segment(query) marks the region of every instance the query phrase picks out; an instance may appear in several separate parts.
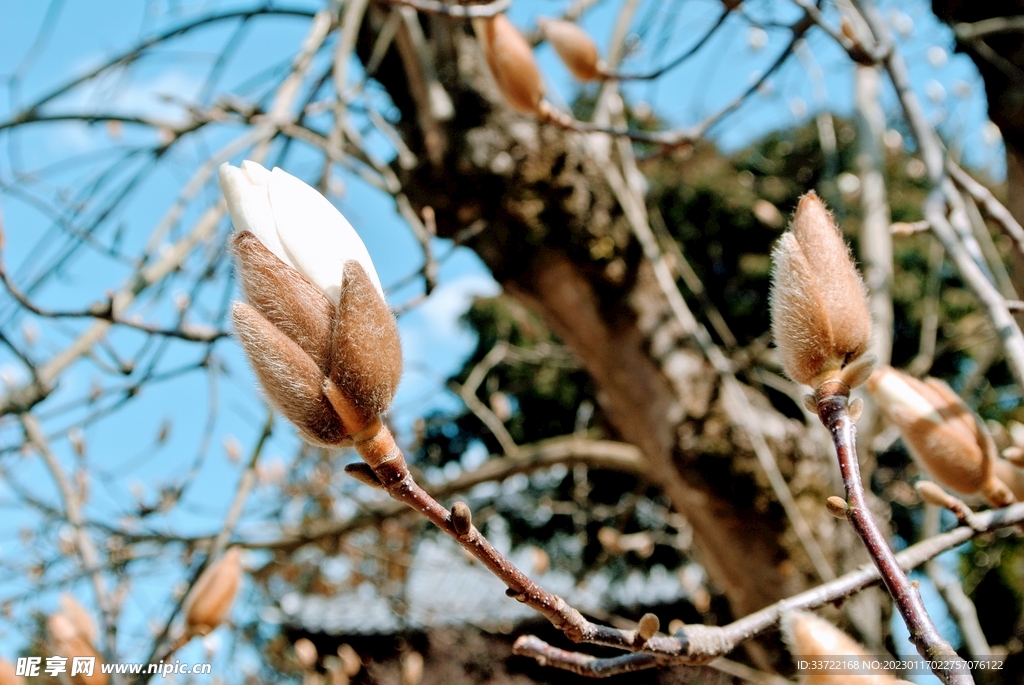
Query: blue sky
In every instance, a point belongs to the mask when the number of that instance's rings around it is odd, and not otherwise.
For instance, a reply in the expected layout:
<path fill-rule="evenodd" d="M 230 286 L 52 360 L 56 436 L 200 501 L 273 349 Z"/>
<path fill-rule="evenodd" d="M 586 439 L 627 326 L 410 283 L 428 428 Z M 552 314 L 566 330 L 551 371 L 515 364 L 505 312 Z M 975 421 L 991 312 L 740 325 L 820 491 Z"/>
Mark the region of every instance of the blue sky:
<path fill-rule="evenodd" d="M 251 449 L 266 414 L 238 349 L 227 340 L 216 346 L 216 386 L 210 386 L 204 373 L 192 372 L 161 382 L 84 430 L 86 465 L 94 474 L 87 516 L 119 524 L 141 490 L 143 500 L 152 501 L 161 485 L 175 482 L 187 464 L 198 463 L 199 475 L 175 513 L 146 524 L 184 533 L 216 532 L 241 469 L 228 458 L 227 443 Z M 0 211 L 7 236 L 3 256 L 9 272 L 22 287 L 44 278 L 32 296 L 48 307 L 79 309 L 121 285 L 133 268 L 124 258 L 94 247 L 57 267 L 66 235 L 54 230 L 53 199 L 59 186 L 70 186 L 82 192 L 83 212 L 60 215 L 72 224 L 98 212 L 100 199 L 86 193 L 96 159 L 111 161 L 127 145 L 150 142 L 155 134 L 139 128 L 63 123 L 32 126 L 13 136 L 0 132 Z M 252 7 L 250 2 L 97 0 L 59 3 L 0 0 L 0 116 L 5 121 L 18 108 L 147 36 L 215 10 Z M 926 1 L 882 3 L 884 14 L 897 31 L 926 109 L 965 158 L 997 179 L 1003 176 L 1001 144 L 987 123 L 982 85 L 968 58 L 952 54 L 952 34 L 932 18 Z M 400 318 L 407 372 L 393 411 L 400 438 L 409 439 L 411 422 L 431 407 L 457 406 L 442 384 L 472 348 L 473 340 L 457 323 L 474 295 L 497 293 L 497 286 L 473 254 L 459 248 L 444 262 L 436 294 Z M 94 109 L 180 120 L 183 105 L 200 96 L 218 50 L 233 36 L 234 23 L 225 23 L 187 35 L 133 67 L 66 94 L 50 106 L 49 113 Z M 673 125 L 692 124 L 731 100 L 788 41 L 786 30 L 756 28 L 738 14 L 693 60 L 654 83 L 633 83 L 625 89 L 632 101 L 644 100 Z M 843 115 L 851 113 L 853 66 L 826 37 L 815 31 L 802 60 L 793 59 L 772 78 L 767 88 L 711 132 L 724 149 L 735 149 L 772 130 L 810 119 L 821 106 Z M 218 125 L 175 148 L 96 235 L 99 245 L 117 244 L 124 256 L 137 253 L 200 161 L 238 130 Z M 416 243 L 388 197 L 346 171 L 333 171 L 330 197 L 364 238 L 386 288 L 404 281 L 422 262 Z M 69 470 L 80 464 L 65 433 L 95 408 L 81 400 L 97 381 L 109 388 L 117 383 L 103 368 L 144 349 L 143 335 L 118 329 L 96 358 L 78 361 L 38 412 L 54 438 L 54 448 Z M 257 98 L 267 86 L 265 75 L 293 53 L 309 27 L 305 18 L 252 21 L 212 90 Z M 638 69 L 658 64 L 685 49 L 715 21 L 722 7 L 718 0 L 661 3 L 641 2 L 629 66 Z M 36 360 L 48 360 L 88 324 L 77 320 L 52 325 L 15 312 L 9 299 L 0 296 L 0 327 Z M 34 553 L 19 540 L 19 531 L 39 525 L 36 513 L 23 511 L 10 491 L 0 485 L 0 563 L 22 563 Z M 162 567 L 139 579 L 124 620 L 137 629 L 151 616 L 163 615 L 168 591 L 183 570 Z M 148 321 L 171 321 L 174 299 L 188 291 L 190 279 L 213 254 L 198 251 L 165 293 L 142 297 L 132 311 Z M 0 454 L 0 467 L 44 501 L 56 502 L 50 480 L 36 459 L 8 451 Z M 571 101 L 577 89 L 548 46 L 537 49 L 553 103 Z M 798 11 L 787 1 L 749 0 L 748 14 L 770 23 L 791 23 Z M 159 372 L 197 361 L 193 346 L 171 340 L 165 353 L 144 352 Z M 290 463 L 299 444 L 285 423 L 280 421 L 263 459 L 268 463 Z M 581 24 L 605 47 L 618 3 L 598 3 Z M 539 13 L 556 14 L 566 5 L 548 0 L 517 0 L 510 15 L 526 28 Z M 239 530 L 241 535 L 265 535 L 268 498 L 258 491 Z M 319 157 L 298 145 L 284 164 L 291 173 L 312 180 L 320 170 Z M 13 655 L 27 614 L 16 612 L 11 621 L 0 618 L 0 657 Z M 201 310 L 213 317 L 230 295 L 223 277 L 196 294 Z M 214 182 L 201 190 L 167 240 L 177 237 L 218 195 Z M 25 380 L 24 371 L 6 349 L 0 347 L 0 376 L 15 384 Z M 10 420 L 0 424 L 0 450 L 20 443 L 19 430 Z M 420 292 L 417 283 L 389 292 L 391 303 L 398 307 Z M 31 586 L 0 582 L 0 599 L 32 590 Z M 54 609 L 57 592 L 42 592 L 30 606 Z M 386 158 L 392 153 L 380 135 L 371 138 L 373 149 Z M 41 532 L 39 554 L 50 551 L 53 531 Z M 71 589 L 88 605 L 92 593 L 80 582 Z M 816 97 L 813 75 L 820 69 L 825 98 Z M 30 196 L 19 191 L 26 172 L 32 172 Z M 154 438 L 168 424 L 169 439 L 157 445 Z M 446 254 L 451 245 L 439 240 L 434 252 Z M 884 103 L 893 111 L 894 95 L 887 88 Z M 115 173 L 130 173 L 133 162 L 128 159 Z M 39 31 L 52 7 L 47 33 Z M 309 2 L 287 6 L 319 7 Z"/>

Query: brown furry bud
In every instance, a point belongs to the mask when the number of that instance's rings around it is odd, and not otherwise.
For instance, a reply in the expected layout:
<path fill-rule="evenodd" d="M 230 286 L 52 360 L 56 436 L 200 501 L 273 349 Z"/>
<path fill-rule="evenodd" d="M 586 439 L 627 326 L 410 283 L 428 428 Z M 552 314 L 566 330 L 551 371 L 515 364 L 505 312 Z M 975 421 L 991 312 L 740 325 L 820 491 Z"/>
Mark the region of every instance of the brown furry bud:
<path fill-rule="evenodd" d="M 556 19 L 540 18 L 537 23 L 546 40 L 551 44 L 563 62 L 574 76 L 581 81 L 597 80 L 602 74 L 598 50 L 590 36 L 575 23 Z"/>
<path fill-rule="evenodd" d="M 827 621 L 811 613 L 800 611 L 787 611 L 782 616 L 781 625 L 783 637 L 795 660 L 827 660 L 844 657 L 858 660 L 858 669 L 862 660 L 867 661 L 869 656 L 861 645 Z M 802 673 L 802 682 L 806 685 L 895 685 L 896 679 L 883 671 L 865 672 L 854 674 L 836 668 L 831 674 L 827 670 Z"/>
<path fill-rule="evenodd" d="M 246 300 L 259 314 L 286 335 L 308 355 L 318 367 L 325 368 L 330 357 L 330 342 L 336 307 L 323 293 L 296 270 L 282 261 L 261 243 L 253 233 L 245 231 L 233 235 L 231 240 L 239 283 Z"/>
<path fill-rule="evenodd" d="M 233 603 L 241 582 L 242 571 L 241 564 L 241 549 L 233 546 L 220 559 L 206 569 L 196 581 L 182 610 L 184 611 L 187 635 L 207 635 L 224 622 L 230 613 Z"/>
<path fill-rule="evenodd" d="M 0 658 L 0 685 L 24 685 L 24 680 L 21 676 L 17 675 L 14 665 L 7 661 Z"/>
<path fill-rule="evenodd" d="M 908 449 L 918 462 L 941 484 L 963 494 L 980 494 L 995 506 L 1004 506 L 1013 501 L 1014 495 L 1000 478 L 1001 474 L 1015 481 L 1013 474 L 1003 473 L 1003 469 L 1013 469 L 996 455 L 996 447 L 986 429 L 951 388 L 939 379 L 927 378 L 924 382 L 889 367 L 885 367 L 875 371 L 870 377 L 867 387 L 888 419 L 899 428 Z M 1005 466 L 996 467 L 997 462 Z"/>
<path fill-rule="evenodd" d="M 640 619 L 638 627 L 638 633 L 641 639 L 645 641 L 649 640 L 660 630 L 660 620 L 654 613 L 645 613 Z"/>
<path fill-rule="evenodd" d="M 304 439 L 314 444 L 328 446 L 339 445 L 349 433 L 323 393 L 324 372 L 316 364 L 297 344 L 246 303 L 235 302 L 232 309 L 236 333 L 268 401 L 287 419 L 295 425 Z"/>
<path fill-rule="evenodd" d="M 72 685 L 107 685 L 110 676 L 101 672 L 102 659 L 89 640 L 79 633 L 75 623 L 62 613 L 58 613 L 50 616 L 47 622 L 47 631 L 50 643 L 57 654 L 70 660 L 76 657 L 95 658 L 96 660 L 92 675 L 78 673 L 70 678 Z"/>
<path fill-rule="evenodd" d="M 360 264 L 350 260 L 344 267 L 344 284 L 336 315 L 336 323 L 332 341 L 332 361 L 328 376 L 357 410 L 363 414 L 366 420 L 386 411 L 392 402 L 402 374 L 402 359 L 400 339 L 394 317 Z"/>
<path fill-rule="evenodd" d="M 508 105 L 517 111 L 525 113 L 535 112 L 544 95 L 543 81 L 530 46 L 521 34 L 504 14 L 497 14 L 478 23 L 484 55 L 496 84 Z"/>
<path fill-rule="evenodd" d="M 773 336 L 780 351 L 787 374 L 794 380 L 816 388 L 825 380 L 841 380 L 849 384 L 862 380 L 865 374 L 852 363 L 863 357 L 862 365 L 871 361 L 864 355 L 870 342 L 871 320 L 864 286 L 841 234 L 831 215 L 812 190 L 801 198 L 789 231 L 783 235 L 773 252 L 774 266 L 770 299 Z"/>
<path fill-rule="evenodd" d="M 461 501 L 453 504 L 451 511 L 451 520 L 457 534 L 461 536 L 469 533 L 472 526 L 472 514 L 468 505 Z"/>

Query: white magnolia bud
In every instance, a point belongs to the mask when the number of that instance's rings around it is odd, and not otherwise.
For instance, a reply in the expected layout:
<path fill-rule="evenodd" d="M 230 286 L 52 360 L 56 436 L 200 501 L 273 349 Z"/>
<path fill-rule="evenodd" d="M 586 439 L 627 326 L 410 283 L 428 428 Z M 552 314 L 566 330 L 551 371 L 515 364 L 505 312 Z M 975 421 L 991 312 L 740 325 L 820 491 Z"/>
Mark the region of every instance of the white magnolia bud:
<path fill-rule="evenodd" d="M 246 160 L 238 168 L 226 163 L 219 168 L 220 183 L 233 224 L 238 232 L 250 231 L 277 257 L 300 273 L 336 303 L 340 298 L 345 263 L 350 260 L 358 262 L 383 298 L 383 290 L 365 245 L 345 217 L 322 195 L 310 186 L 279 168 L 269 171 L 258 163 Z"/>
<path fill-rule="evenodd" d="M 269 401 L 313 444 L 334 446 L 342 443 L 391 405 L 401 374 L 401 350 L 396 324 L 384 298 L 379 279 L 363 243 L 344 217 L 317 191 L 278 168 L 272 171 L 247 160 L 239 168 L 225 164 L 220 167 L 220 182 L 237 232 L 231 239 L 240 287 L 249 303 L 235 303 L 232 313 L 238 338 Z"/>

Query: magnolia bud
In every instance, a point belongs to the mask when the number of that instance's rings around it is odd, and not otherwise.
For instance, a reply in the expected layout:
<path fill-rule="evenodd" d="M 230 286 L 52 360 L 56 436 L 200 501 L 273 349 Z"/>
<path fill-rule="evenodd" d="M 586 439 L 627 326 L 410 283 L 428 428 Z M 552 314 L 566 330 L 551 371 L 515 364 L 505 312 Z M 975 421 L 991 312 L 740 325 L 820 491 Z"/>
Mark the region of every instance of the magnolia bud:
<path fill-rule="evenodd" d="M 340 444 L 389 407 L 401 376 L 401 349 L 395 321 L 385 301 L 378 277 L 363 243 L 344 217 L 317 191 L 279 169 L 270 171 L 248 160 L 239 169 L 226 164 L 220 168 L 220 181 L 237 232 L 232 239 L 240 285 L 248 304 L 236 303 L 232 311 L 238 337 L 269 402 L 298 428 L 303 438 L 314 444 L 332 446 Z"/>
<path fill-rule="evenodd" d="M 861 645 L 827 621 L 811 613 L 800 611 L 788 611 L 782 615 L 781 625 L 783 637 L 795 661 L 817 661 L 846 658 L 855 661 L 856 668 L 867 670 L 863 664 L 871 660 Z M 832 673 L 822 670 L 803 673 L 802 682 L 806 685 L 895 685 L 897 679 L 881 671 L 850 673 L 836 668 Z"/>
<path fill-rule="evenodd" d="M 540 104 L 544 94 L 543 81 L 531 48 L 525 39 L 504 14 L 498 14 L 475 23 L 479 28 L 478 35 L 481 41 L 484 55 L 496 84 L 508 105 L 517 111 L 525 113 L 535 112 Z"/>
<path fill-rule="evenodd" d="M 22 676 L 17 675 L 14 665 L 7 661 L 0 658 L 0 685 L 24 685 L 24 680 Z"/>
<path fill-rule="evenodd" d="M 71 660 L 77 657 L 92 658 L 96 660 L 92 675 L 78 673 L 69 678 L 74 685 L 107 685 L 110 676 L 102 672 L 101 666 L 104 662 L 89 640 L 79 633 L 76 624 L 61 612 L 50 616 L 47 622 L 47 632 L 54 651 L 61 656 Z"/>
<path fill-rule="evenodd" d="M 97 636 L 97 632 L 96 627 L 88 611 L 83 607 L 69 594 L 63 594 L 60 599 L 60 613 L 74 626 L 76 633 L 91 644 L 95 644 Z"/>
<path fill-rule="evenodd" d="M 555 19 L 541 18 L 536 21 L 542 33 L 555 50 L 563 62 L 577 79 L 587 81 L 598 79 L 602 72 L 597 48 L 590 36 L 575 23 Z"/>
<path fill-rule="evenodd" d="M 239 547 L 232 547 L 219 560 L 205 570 L 196 581 L 183 607 L 187 635 L 207 635 L 226 620 L 230 612 L 241 581 L 242 570 L 240 561 L 241 551 Z"/>
<path fill-rule="evenodd" d="M 951 388 L 939 379 L 931 378 L 921 381 L 888 366 L 872 372 L 867 387 L 888 419 L 898 427 L 911 454 L 940 484 L 963 494 L 980 494 L 995 506 L 1004 506 L 1013 501 L 1014 495 L 1000 477 L 1003 467 L 994 468 L 997 461 L 1009 468 L 996 454 L 996 447 L 986 429 Z"/>
<path fill-rule="evenodd" d="M 780 351 L 786 372 L 795 381 L 815 387 L 828 380 L 839 380 L 852 387 L 864 381 L 872 360 L 866 355 L 871 335 L 871 322 L 865 288 L 842 236 L 831 215 L 816 194 L 812 191 L 801 197 L 789 231 L 782 236 L 772 255 L 774 264 L 770 300 L 773 336 Z"/>

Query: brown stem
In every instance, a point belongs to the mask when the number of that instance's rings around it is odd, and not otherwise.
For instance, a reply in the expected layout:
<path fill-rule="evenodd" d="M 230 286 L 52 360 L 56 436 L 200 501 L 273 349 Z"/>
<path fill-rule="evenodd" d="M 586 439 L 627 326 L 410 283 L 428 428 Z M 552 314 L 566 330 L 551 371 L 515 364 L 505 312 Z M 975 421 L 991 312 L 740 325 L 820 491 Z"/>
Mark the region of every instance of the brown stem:
<path fill-rule="evenodd" d="M 819 418 L 832 435 L 846 492 L 848 505 L 847 519 L 861 538 L 909 630 L 911 640 L 926 660 L 950 664 L 949 668 L 932 668 L 937 676 L 949 685 L 965 685 L 974 682 L 966 664 L 938 632 L 925 608 L 916 583 L 911 582 L 901 568 L 869 511 L 860 474 L 856 448 L 856 427 L 849 411 L 849 388 L 843 384 L 828 382 L 817 391 L 817 406 Z"/>
<path fill-rule="evenodd" d="M 574 641 L 597 641 L 627 648 L 633 645 L 635 631 L 621 631 L 592 624 L 561 598 L 544 590 L 507 559 L 472 524 L 462 533 L 456 526 L 449 511 L 436 501 L 414 481 L 403 454 L 395 442 L 390 430 L 376 418 L 356 436 L 355 447 L 363 459 L 372 469 L 384 488 L 392 498 L 406 504 L 423 515 L 436 526 L 453 538 L 508 586 L 506 594 L 534 609 Z"/>

